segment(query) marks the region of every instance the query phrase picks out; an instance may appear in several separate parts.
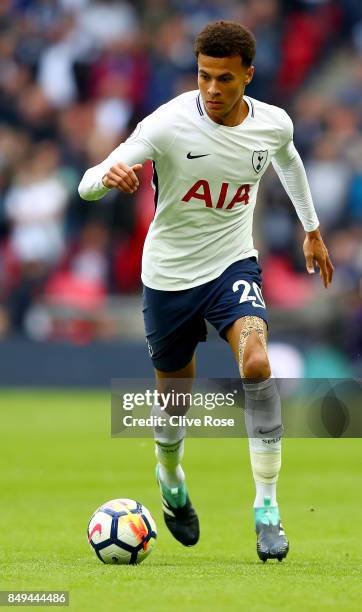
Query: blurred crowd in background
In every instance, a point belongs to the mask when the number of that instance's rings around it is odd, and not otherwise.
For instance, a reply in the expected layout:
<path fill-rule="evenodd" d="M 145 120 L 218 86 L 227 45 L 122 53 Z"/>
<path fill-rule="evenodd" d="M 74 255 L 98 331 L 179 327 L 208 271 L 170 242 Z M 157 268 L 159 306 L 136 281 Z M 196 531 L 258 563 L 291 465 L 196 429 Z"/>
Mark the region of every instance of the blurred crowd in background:
<path fill-rule="evenodd" d="M 197 88 L 196 63 L 193 53 L 193 38 L 209 20 L 233 19 L 252 29 L 257 39 L 256 72 L 247 95 L 285 107 L 295 124 L 295 143 L 304 161 L 321 227 L 336 271 L 332 288 L 325 292 L 317 276 L 307 278 L 302 250 L 303 232 L 289 200 L 272 169 L 263 180 L 256 215 L 256 243 L 264 270 L 264 294 L 277 323 L 280 312 L 284 322 L 297 319 L 309 324 L 316 342 L 331 342 L 342 360 L 351 365 L 360 363 L 362 348 L 362 318 L 361 295 L 362 245 L 362 4 L 360 0 L 146 0 L 1 0 L 0 5 L 0 338 L 15 334 L 31 334 L 32 325 L 29 313 L 34 304 L 62 305 L 85 313 L 105 307 L 110 297 L 141 293 L 140 265 L 143 242 L 154 211 L 150 164 L 144 166 L 140 190 L 132 197 L 113 190 L 100 202 L 86 203 L 78 197 L 77 186 L 84 170 L 100 161 L 131 133 L 138 121 L 161 104 L 184 91 Z M 93 336 L 112 336 L 112 328 L 103 317 Z M 70 335 L 65 329 L 54 330 L 43 337 Z"/>

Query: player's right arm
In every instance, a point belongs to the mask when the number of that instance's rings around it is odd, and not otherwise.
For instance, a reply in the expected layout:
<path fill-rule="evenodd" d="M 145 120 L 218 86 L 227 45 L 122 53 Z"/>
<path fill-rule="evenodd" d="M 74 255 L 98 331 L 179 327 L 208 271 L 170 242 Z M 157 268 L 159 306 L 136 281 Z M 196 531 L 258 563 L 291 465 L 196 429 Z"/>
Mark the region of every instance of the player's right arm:
<path fill-rule="evenodd" d="M 109 189 L 114 188 L 126 193 L 133 193 L 139 188 L 139 181 L 136 173 L 142 169 L 142 164 L 138 163 L 130 167 L 126 164 L 122 162 L 118 162 L 113 165 L 104 175 L 102 178 L 103 185 Z"/>
<path fill-rule="evenodd" d="M 85 173 L 78 187 L 79 194 L 85 200 L 91 201 L 101 199 L 110 189 L 115 188 L 126 193 L 133 193 L 138 189 L 139 183 L 137 174 L 146 160 L 157 160 L 165 153 L 174 137 L 172 128 L 165 120 L 165 113 L 161 111 L 162 106 L 153 113 L 140 122 L 131 136 L 123 143 L 113 150 L 107 158 L 99 164 L 88 169 Z"/>
<path fill-rule="evenodd" d="M 132 193 L 138 189 L 139 181 L 136 173 L 142 168 L 142 163 L 148 159 L 152 158 L 152 148 L 145 143 L 140 141 L 132 142 L 132 137 L 113 150 L 108 157 L 99 164 L 88 169 L 83 176 L 78 188 L 78 192 L 83 199 L 88 201 L 97 200 L 103 197 L 110 189 L 115 188 L 126 193 Z"/>

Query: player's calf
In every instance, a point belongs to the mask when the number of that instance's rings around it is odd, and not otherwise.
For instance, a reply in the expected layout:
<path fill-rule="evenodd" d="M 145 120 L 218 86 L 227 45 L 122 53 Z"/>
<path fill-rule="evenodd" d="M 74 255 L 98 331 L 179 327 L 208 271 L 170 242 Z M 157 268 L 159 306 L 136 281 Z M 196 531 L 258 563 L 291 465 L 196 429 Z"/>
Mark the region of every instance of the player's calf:
<path fill-rule="evenodd" d="M 184 447 L 185 427 L 181 426 L 172 426 L 170 423 L 170 415 L 157 404 L 152 407 L 151 415 L 161 424 L 154 426 L 155 451 L 159 466 L 160 479 L 170 488 L 181 487 L 185 479 L 181 464 L 184 452 Z"/>
<path fill-rule="evenodd" d="M 249 439 L 250 458 L 256 489 L 256 494 L 254 505 L 255 528 L 257 535 L 257 551 L 259 558 L 264 561 L 274 558 L 281 560 L 287 555 L 289 544 L 280 522 L 279 512 L 276 495 L 276 486 L 281 466 L 281 439 L 283 431 L 280 398 L 275 379 L 270 378 L 260 382 L 244 383 L 246 400 L 245 405 L 245 417 L 246 427 Z"/>
<path fill-rule="evenodd" d="M 161 416 L 165 425 L 155 428 L 156 455 L 158 462 L 156 469 L 156 476 L 160 489 L 165 523 L 172 535 L 180 542 L 186 546 L 191 546 L 197 543 L 200 534 L 198 517 L 191 503 L 186 486 L 184 473 L 181 464 L 184 448 L 185 427 L 170 426 L 169 415 L 158 406 L 154 406 L 152 410 L 152 416 Z"/>

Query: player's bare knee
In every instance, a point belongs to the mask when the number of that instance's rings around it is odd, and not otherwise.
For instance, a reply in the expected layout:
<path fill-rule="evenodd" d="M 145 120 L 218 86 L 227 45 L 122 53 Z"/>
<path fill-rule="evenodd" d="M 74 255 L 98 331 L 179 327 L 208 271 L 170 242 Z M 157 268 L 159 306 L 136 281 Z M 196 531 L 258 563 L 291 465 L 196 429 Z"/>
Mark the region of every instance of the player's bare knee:
<path fill-rule="evenodd" d="M 267 334 L 265 321 L 255 316 L 242 317 L 239 341 L 239 367 L 241 378 L 268 378 L 270 375 L 270 368 L 267 356 L 266 336 Z"/>
<path fill-rule="evenodd" d="M 271 371 L 269 362 L 268 358 L 266 354 L 263 350 L 256 350 L 258 351 L 253 351 L 245 355 L 243 363 L 243 371 L 244 377 L 254 379 L 265 379 L 271 377 Z"/>

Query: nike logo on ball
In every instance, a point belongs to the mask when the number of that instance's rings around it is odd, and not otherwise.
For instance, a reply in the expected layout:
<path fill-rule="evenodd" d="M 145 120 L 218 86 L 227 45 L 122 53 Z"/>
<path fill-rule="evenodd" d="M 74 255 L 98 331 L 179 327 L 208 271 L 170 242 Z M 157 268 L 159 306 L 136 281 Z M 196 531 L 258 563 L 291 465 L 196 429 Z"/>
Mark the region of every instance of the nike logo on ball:
<path fill-rule="evenodd" d="M 192 153 L 190 151 L 187 155 L 187 158 L 190 159 L 194 159 L 203 157 L 211 155 L 211 154 L 194 155 L 190 154 Z"/>
<path fill-rule="evenodd" d="M 100 537 L 102 534 L 102 527 L 100 523 L 97 523 L 93 528 L 90 534 L 89 535 L 88 539 L 89 543 L 95 533 L 98 532 L 99 532 Z"/>

